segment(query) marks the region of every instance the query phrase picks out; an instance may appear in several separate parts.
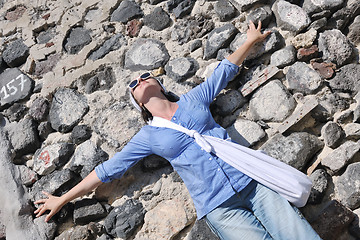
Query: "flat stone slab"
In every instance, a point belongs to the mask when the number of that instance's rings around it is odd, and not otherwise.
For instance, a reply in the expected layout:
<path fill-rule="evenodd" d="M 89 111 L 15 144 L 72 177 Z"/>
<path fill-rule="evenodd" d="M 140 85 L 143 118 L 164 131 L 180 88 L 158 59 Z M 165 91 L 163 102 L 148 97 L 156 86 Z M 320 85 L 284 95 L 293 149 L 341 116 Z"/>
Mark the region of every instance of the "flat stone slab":
<path fill-rule="evenodd" d="M 167 63 L 170 57 L 166 48 L 164 44 L 158 40 L 152 39 L 139 38 L 133 43 L 131 48 L 126 52 L 125 57 L 125 67 L 133 71 L 144 70 L 150 70 L 162 67 Z"/>
<path fill-rule="evenodd" d="M 11 105 L 16 102 L 28 98 L 32 93 L 34 85 L 34 81 L 29 77 L 17 68 L 7 68 L 4 72 L 0 74 L 0 110 Z"/>

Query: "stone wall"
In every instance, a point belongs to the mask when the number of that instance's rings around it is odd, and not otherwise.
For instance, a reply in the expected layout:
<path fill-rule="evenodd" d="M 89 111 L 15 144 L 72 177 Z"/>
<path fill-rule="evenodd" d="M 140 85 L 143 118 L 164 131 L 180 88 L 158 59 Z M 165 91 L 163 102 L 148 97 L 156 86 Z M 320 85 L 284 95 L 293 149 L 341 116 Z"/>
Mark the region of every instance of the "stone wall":
<path fill-rule="evenodd" d="M 1 178 L 0 239 L 109 239 L 197 239 L 217 239 L 202 220 L 197 222 L 194 206 L 183 182 L 167 161 L 157 156 L 150 156 L 140 161 L 120 179 L 100 186 L 93 192 L 68 204 L 47 224 L 43 217 L 35 219 L 33 200 L 43 198 L 42 190 L 58 195 L 65 193 L 98 165 L 119 151 L 144 124 L 136 110 L 129 102 L 127 84 L 144 71 L 151 71 L 162 80 L 166 88 L 179 95 L 186 92 L 206 79 L 219 62 L 231 53 L 245 41 L 248 22 L 262 20 L 263 28 L 273 31 L 265 41 L 256 45 L 244 63 L 238 76 L 220 93 L 211 106 L 211 110 L 217 122 L 228 130 L 233 139 L 250 148 L 265 150 L 269 154 L 308 174 L 314 183 L 308 203 L 301 211 L 323 239 L 360 239 L 360 191 L 360 66 L 359 62 L 360 32 L 360 2 L 356 0 L 287 0 L 268 1 L 256 0 L 241 1 L 169 0 L 86 0 L 49 1 L 0 0 L 0 128 Z"/>

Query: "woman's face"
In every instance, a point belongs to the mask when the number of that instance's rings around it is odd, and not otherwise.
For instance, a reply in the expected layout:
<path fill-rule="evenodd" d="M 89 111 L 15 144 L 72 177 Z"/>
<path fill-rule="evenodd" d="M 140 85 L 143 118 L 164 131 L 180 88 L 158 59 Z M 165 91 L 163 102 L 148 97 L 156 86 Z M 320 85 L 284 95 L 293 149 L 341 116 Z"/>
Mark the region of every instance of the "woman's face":
<path fill-rule="evenodd" d="M 148 102 L 149 98 L 160 92 L 161 92 L 162 89 L 157 80 L 153 78 L 150 78 L 146 79 L 141 79 L 140 78 L 139 83 L 136 87 L 131 90 L 134 97 L 138 102 L 144 104 Z"/>

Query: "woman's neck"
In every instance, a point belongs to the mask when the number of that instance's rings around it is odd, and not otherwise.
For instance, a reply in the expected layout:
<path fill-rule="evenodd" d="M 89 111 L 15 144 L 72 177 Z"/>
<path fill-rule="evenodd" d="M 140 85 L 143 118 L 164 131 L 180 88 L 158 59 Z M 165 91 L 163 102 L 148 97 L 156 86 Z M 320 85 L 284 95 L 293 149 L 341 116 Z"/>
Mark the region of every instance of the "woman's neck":
<path fill-rule="evenodd" d="M 178 108 L 178 104 L 175 102 L 170 102 L 165 96 L 163 97 L 153 97 L 149 99 L 148 103 L 145 104 L 145 107 L 150 111 L 153 116 L 160 117 L 169 120 L 172 118 Z"/>

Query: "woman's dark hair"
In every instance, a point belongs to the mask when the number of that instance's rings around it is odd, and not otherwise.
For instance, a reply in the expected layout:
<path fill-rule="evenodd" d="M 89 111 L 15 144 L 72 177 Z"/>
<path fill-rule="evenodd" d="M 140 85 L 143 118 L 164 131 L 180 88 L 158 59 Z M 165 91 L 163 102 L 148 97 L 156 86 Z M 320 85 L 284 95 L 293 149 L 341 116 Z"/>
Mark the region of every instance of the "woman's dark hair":
<path fill-rule="evenodd" d="M 141 108 L 141 113 L 143 120 L 147 123 L 148 121 L 153 119 L 153 117 L 150 111 L 143 105 L 141 106 L 135 98 L 134 98 L 135 100 Z M 167 99 L 171 102 L 177 102 L 179 99 L 179 97 L 175 94 L 171 92 L 166 92 L 162 91 L 162 92 Z"/>

